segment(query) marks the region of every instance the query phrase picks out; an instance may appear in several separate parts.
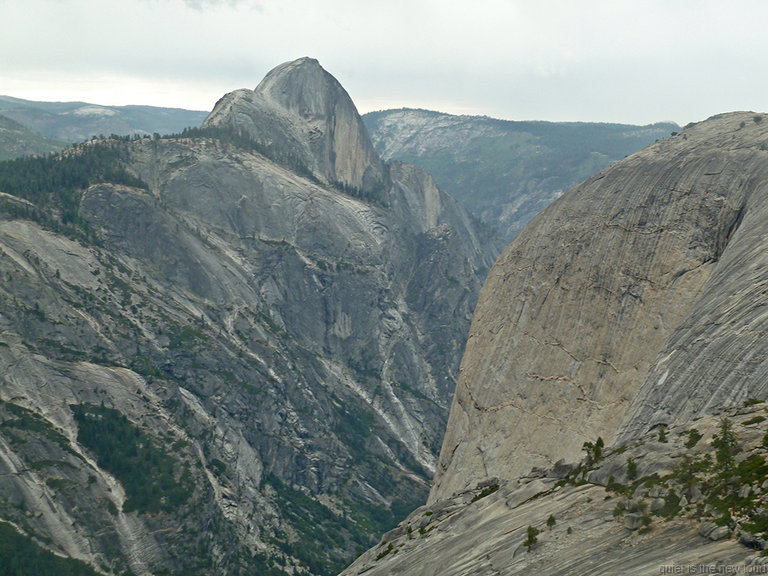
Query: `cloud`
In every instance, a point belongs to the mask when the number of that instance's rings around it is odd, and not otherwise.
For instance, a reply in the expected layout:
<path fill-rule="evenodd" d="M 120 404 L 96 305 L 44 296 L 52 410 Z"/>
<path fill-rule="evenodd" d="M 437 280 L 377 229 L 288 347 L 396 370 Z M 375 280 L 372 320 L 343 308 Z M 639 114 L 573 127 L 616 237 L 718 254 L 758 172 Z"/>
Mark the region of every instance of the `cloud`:
<path fill-rule="evenodd" d="M 149 6 L 163 4 L 182 4 L 196 11 L 206 11 L 216 9 L 221 7 L 236 8 L 243 6 L 255 9 L 261 9 L 261 2 L 257 0 L 133 0 L 136 2 L 142 3 Z"/>
<path fill-rule="evenodd" d="M 261 9 L 260 3 L 253 0 L 183 0 L 186 5 L 194 10 L 203 11 L 209 10 L 217 7 L 224 6 L 234 8 L 244 6 L 255 9 Z"/>
<path fill-rule="evenodd" d="M 646 0 L 642 2 L 590 0 L 457 0 L 450 3 L 434 0 L 103 0 L 0 0 L 0 21 L 13 23 L 0 36 L 0 91 L 22 97 L 30 91 L 75 94 L 79 100 L 109 99 L 99 103 L 119 103 L 145 95 L 141 103 L 201 108 L 211 106 L 223 93 L 242 87 L 253 88 L 274 65 L 302 56 L 313 56 L 342 83 L 362 110 L 387 105 L 432 107 L 451 112 L 468 111 L 515 119 L 592 120 L 646 122 L 669 119 L 684 123 L 734 108 L 768 110 L 768 77 L 759 73 L 768 42 L 761 25 L 768 19 L 768 2 L 733 0 L 726 6 L 716 0 Z"/>

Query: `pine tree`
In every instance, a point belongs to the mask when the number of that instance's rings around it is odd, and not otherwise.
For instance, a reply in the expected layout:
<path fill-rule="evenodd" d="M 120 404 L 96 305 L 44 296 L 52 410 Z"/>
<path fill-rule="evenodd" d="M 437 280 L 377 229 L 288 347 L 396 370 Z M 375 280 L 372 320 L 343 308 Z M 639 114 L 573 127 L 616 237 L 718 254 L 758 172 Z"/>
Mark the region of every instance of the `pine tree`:
<path fill-rule="evenodd" d="M 627 463 L 627 477 L 630 481 L 634 480 L 637 476 L 637 465 L 635 461 L 631 458 L 627 458 L 626 465 Z"/>
<path fill-rule="evenodd" d="M 727 494 L 729 491 L 731 480 L 735 466 L 735 455 L 739 453 L 739 448 L 737 444 L 737 439 L 733 429 L 732 422 L 727 418 L 723 418 L 720 423 L 720 433 L 713 438 L 713 445 L 715 449 L 716 462 L 718 467 L 718 477 L 723 485 L 723 493 Z"/>
<path fill-rule="evenodd" d="M 522 544 L 527 547 L 529 553 L 532 548 L 537 542 L 537 537 L 540 532 L 537 528 L 529 525 L 527 529 L 527 539 Z"/>

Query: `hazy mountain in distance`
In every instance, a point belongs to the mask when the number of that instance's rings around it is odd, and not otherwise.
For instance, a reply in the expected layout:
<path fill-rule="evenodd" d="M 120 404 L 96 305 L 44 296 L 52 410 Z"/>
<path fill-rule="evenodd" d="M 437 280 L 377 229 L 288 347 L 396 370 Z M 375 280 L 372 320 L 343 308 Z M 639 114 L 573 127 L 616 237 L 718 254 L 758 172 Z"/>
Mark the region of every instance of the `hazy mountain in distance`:
<path fill-rule="evenodd" d="M 209 112 L 136 105 L 120 106 L 105 106 L 80 102 L 42 102 L 26 100 L 0 95 L 0 114 L 17 122 L 26 128 L 47 138 L 68 143 L 85 141 L 95 136 L 125 135 L 169 134 L 179 132 L 187 127 L 198 127 Z"/>
<path fill-rule="evenodd" d="M 401 109 L 368 113 L 363 116 L 377 151 L 385 160 L 401 160 L 423 167 L 433 175 L 438 185 L 456 198 L 473 214 L 496 227 L 509 241 L 518 234 L 532 217 L 565 192 L 597 172 L 679 129 L 675 123 L 661 123 L 644 126 L 581 122 L 506 121 L 482 116 L 458 116 L 425 110 Z"/>
<path fill-rule="evenodd" d="M 15 158 L 20 156 L 43 155 L 60 150 L 65 147 L 64 143 L 46 138 L 26 128 L 20 124 L 0 114 L 0 161 Z"/>

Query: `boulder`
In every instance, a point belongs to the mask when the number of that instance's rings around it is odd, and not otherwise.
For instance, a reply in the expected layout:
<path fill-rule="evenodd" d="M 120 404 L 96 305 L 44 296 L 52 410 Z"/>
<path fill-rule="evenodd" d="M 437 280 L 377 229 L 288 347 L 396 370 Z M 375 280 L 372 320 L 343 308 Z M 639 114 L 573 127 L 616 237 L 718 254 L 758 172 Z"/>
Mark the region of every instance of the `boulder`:
<path fill-rule="evenodd" d="M 730 529 L 726 526 L 718 526 L 713 530 L 709 533 L 707 537 L 711 540 L 715 541 L 727 538 L 730 536 Z"/>
<path fill-rule="evenodd" d="M 662 498 L 656 498 L 651 501 L 650 510 L 652 513 L 656 513 L 663 509 L 666 503 L 666 501 Z"/>
<path fill-rule="evenodd" d="M 640 529 L 644 524 L 643 519 L 643 515 L 638 513 L 629 513 L 624 516 L 624 526 L 628 529 L 634 531 Z"/>
<path fill-rule="evenodd" d="M 713 522 L 709 521 L 705 521 L 699 526 L 698 531 L 700 535 L 704 537 L 708 537 L 718 526 Z"/>
<path fill-rule="evenodd" d="M 699 502 L 702 498 L 702 493 L 698 486 L 694 486 L 691 488 L 690 495 L 690 503 L 695 503 Z"/>
<path fill-rule="evenodd" d="M 749 548 L 757 550 L 764 550 L 766 546 L 766 541 L 752 534 L 745 532 L 741 532 L 738 539 L 739 543 Z"/>
<path fill-rule="evenodd" d="M 649 489 L 648 496 L 652 498 L 657 498 L 664 497 L 667 491 L 661 485 L 656 484 Z"/>
<path fill-rule="evenodd" d="M 746 498 L 750 495 L 751 491 L 751 486 L 747 484 L 743 484 L 740 488 L 738 493 L 738 497 L 741 499 Z"/>
<path fill-rule="evenodd" d="M 566 463 L 565 459 L 559 459 L 555 464 L 550 470 L 550 475 L 556 478 L 564 478 L 570 474 L 574 467 L 574 464 Z"/>

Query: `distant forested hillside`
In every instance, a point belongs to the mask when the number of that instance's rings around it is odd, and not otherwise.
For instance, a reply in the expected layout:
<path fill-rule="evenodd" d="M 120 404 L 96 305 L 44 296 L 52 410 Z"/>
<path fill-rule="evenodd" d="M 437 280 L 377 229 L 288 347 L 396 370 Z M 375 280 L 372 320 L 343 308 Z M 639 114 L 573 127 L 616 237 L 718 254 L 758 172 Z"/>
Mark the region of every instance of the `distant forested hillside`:
<path fill-rule="evenodd" d="M 363 117 L 377 151 L 385 160 L 398 160 L 418 165 L 432 173 L 439 186 L 459 200 L 468 210 L 485 221 L 495 225 L 509 239 L 513 238 L 532 217 L 566 191 L 595 173 L 680 128 L 674 123 L 661 123 L 644 126 L 598 123 L 560 123 L 536 121 L 516 122 L 477 116 L 458 116 L 423 110 L 401 109 L 369 113 Z"/>
<path fill-rule="evenodd" d="M 26 128 L 20 124 L 6 117 L 0 115 L 0 161 L 28 155 L 42 155 L 57 151 L 64 147 L 64 143 L 46 138 Z"/>
<path fill-rule="evenodd" d="M 194 111 L 182 109 L 135 105 L 123 106 L 104 106 L 81 102 L 38 102 L 4 96 L 0 96 L 0 114 L 13 120 L 28 129 L 47 138 L 68 143 L 79 142 L 101 135 L 131 135 L 166 134 L 179 132 L 187 127 L 198 127 L 207 115 L 208 111 Z"/>

